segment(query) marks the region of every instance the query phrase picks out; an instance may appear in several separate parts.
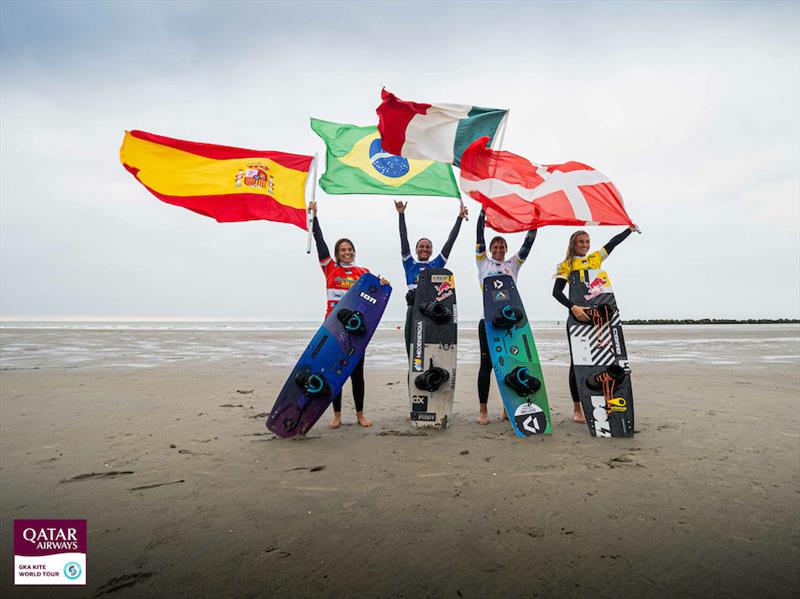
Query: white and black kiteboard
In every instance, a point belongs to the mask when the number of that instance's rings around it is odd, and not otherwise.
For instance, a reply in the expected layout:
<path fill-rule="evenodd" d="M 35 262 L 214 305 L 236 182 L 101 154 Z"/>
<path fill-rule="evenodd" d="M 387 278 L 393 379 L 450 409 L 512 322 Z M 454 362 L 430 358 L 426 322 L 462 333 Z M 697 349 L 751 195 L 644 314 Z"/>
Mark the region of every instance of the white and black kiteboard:
<path fill-rule="evenodd" d="M 601 270 L 580 270 L 571 272 L 569 280 L 570 299 L 574 304 L 590 308 L 590 322 L 579 321 L 570 313 L 567 324 L 569 343 L 575 380 L 586 420 L 591 434 L 597 437 L 631 437 L 634 433 L 634 405 L 630 370 L 619 312 L 607 273 Z"/>
<path fill-rule="evenodd" d="M 452 272 L 446 269 L 427 269 L 419 275 L 412 317 L 411 344 L 409 355 L 409 374 L 408 379 L 410 420 L 415 427 L 447 428 L 451 421 L 456 379 L 457 335 L 457 311 L 454 278 Z"/>

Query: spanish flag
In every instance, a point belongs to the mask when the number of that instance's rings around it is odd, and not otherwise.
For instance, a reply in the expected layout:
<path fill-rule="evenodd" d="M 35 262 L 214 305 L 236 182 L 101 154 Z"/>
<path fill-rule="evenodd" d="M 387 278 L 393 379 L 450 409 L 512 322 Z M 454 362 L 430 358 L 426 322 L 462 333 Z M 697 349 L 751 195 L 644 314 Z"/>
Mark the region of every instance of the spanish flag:
<path fill-rule="evenodd" d="M 183 207 L 221 222 L 235 222 L 251 220 L 265 220 L 290 223 L 307 230 L 305 183 L 314 157 L 273 151 L 263 151 L 178 140 L 141 131 L 126 131 L 120 151 L 120 158 L 124 167 L 156 197 L 167 203 Z"/>

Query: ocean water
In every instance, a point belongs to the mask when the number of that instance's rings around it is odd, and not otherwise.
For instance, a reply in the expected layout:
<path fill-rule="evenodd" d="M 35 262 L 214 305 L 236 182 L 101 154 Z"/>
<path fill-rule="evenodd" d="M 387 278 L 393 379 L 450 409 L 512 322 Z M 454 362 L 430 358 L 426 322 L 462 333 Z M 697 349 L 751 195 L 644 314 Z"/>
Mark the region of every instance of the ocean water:
<path fill-rule="evenodd" d="M 316 322 L 5 322 L 0 323 L 0 371 L 58 368 L 152 368 L 169 362 L 234 360 L 263 362 L 272 365 L 293 366 L 320 324 Z M 779 364 L 800 367 L 800 325 L 681 325 L 667 326 L 642 325 L 625 327 L 626 343 L 631 364 L 652 362 L 671 363 L 688 363 L 724 367 L 739 365 L 752 367 Z M 406 359 L 403 347 L 401 322 L 384 321 L 367 349 L 367 360 L 373 366 L 404 367 Z M 569 352 L 563 322 L 548 321 L 531 323 L 542 363 L 569 366 Z M 458 348 L 459 362 L 463 364 L 478 363 L 477 321 L 459 322 L 460 335 Z"/>

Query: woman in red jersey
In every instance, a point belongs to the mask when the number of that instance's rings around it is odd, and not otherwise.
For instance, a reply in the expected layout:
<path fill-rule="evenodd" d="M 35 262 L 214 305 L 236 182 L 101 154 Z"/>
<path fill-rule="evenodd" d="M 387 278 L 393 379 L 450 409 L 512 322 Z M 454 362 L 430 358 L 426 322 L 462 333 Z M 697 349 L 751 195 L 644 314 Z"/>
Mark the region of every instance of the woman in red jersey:
<path fill-rule="evenodd" d="M 308 204 L 308 210 L 313 216 L 313 233 L 317 249 L 320 264 L 326 280 L 327 299 L 326 318 L 358 279 L 370 270 L 355 265 L 355 249 L 352 241 L 346 238 L 338 239 L 334 247 L 334 256 L 332 257 L 323 236 L 317 217 L 317 203 L 313 201 Z M 363 427 L 368 427 L 373 424 L 363 415 L 364 397 L 364 358 L 362 358 L 350 376 L 358 423 Z M 334 417 L 329 424 L 329 428 L 338 428 L 341 424 L 341 390 L 333 400 Z M 381 278 L 381 284 L 390 284 L 386 279 Z"/>

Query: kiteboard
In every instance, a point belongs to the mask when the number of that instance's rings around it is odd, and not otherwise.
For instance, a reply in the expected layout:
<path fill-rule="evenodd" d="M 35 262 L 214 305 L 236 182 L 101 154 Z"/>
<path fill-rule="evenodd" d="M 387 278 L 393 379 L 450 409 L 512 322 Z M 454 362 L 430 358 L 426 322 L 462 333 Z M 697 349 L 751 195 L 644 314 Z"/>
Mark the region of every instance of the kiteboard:
<path fill-rule="evenodd" d="M 381 285 L 379 279 L 371 274 L 364 274 L 358 279 L 325 320 L 296 364 L 279 394 L 266 422 L 267 428 L 280 437 L 289 437 L 306 434 L 326 410 L 362 358 L 387 305 L 391 292 L 390 285 Z"/>
<path fill-rule="evenodd" d="M 412 425 L 419 428 L 434 427 L 444 429 L 451 423 L 456 379 L 457 333 L 457 311 L 454 278 L 452 272 L 446 269 L 426 269 L 419 275 L 412 316 L 412 332 L 409 355 L 409 370 L 408 379 L 410 418 Z"/>
<path fill-rule="evenodd" d="M 516 435 L 522 437 L 552 433 L 550 411 L 538 354 L 525 310 L 513 279 L 507 275 L 485 277 L 483 297 L 486 335 L 494 372 L 505 408 Z"/>
<path fill-rule="evenodd" d="M 567 323 L 569 343 L 575 380 L 584 414 L 591 434 L 597 437 L 631 437 L 634 433 L 634 406 L 630 371 L 619 312 L 609 278 L 605 271 L 594 269 L 572 271 L 569 278 L 570 299 L 574 304 L 589 308 L 590 322 L 579 321 L 570 313 Z"/>

